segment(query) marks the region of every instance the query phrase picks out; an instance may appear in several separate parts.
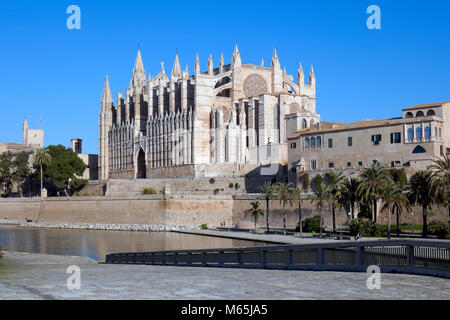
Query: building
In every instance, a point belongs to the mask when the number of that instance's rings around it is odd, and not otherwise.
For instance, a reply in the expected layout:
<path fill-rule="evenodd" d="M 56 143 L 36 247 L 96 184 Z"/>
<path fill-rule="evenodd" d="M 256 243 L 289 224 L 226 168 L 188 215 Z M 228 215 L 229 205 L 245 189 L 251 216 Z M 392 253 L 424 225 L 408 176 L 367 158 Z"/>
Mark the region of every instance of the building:
<path fill-rule="evenodd" d="M 25 118 L 24 123 L 22 129 L 23 127 L 23 137 L 22 144 L 26 146 L 30 146 L 36 148 L 43 148 L 44 146 L 44 130 L 42 129 L 31 129 L 29 128 L 27 120 Z"/>
<path fill-rule="evenodd" d="M 28 153 L 33 153 L 36 148 L 42 148 L 44 145 L 44 129 L 30 129 L 27 121 L 25 118 L 22 128 L 22 144 L 13 142 L 8 142 L 10 143 L 5 142 L 0 144 L 0 154 L 6 152 L 10 152 L 14 155 L 24 151 Z"/>
<path fill-rule="evenodd" d="M 71 138 L 71 148 L 86 165 L 87 166 L 83 174 L 82 178 L 88 180 L 98 180 L 98 155 L 94 154 L 83 154 L 82 151 L 82 139 L 77 138 L 73 138 L 72 140 Z"/>
<path fill-rule="evenodd" d="M 386 167 L 401 168 L 406 168 L 409 174 L 419 169 L 424 169 L 431 164 L 432 160 L 450 151 L 450 102 L 437 103 L 413 106 L 402 110 L 402 117 L 398 118 L 374 120 L 368 120 L 351 123 L 333 123 L 321 122 L 315 126 L 299 130 L 293 136 L 288 138 L 289 144 L 289 181 L 300 181 L 305 173 L 315 175 L 331 170 L 339 170 L 351 173 L 366 167 L 375 161 Z"/>
<path fill-rule="evenodd" d="M 240 54 L 236 45 L 230 64 L 225 64 L 222 54 L 218 66 L 214 66 L 213 57 L 209 55 L 207 71 L 202 72 L 198 55 L 195 62 L 195 73 L 190 75 L 187 66 L 182 72 L 177 54 L 170 74 L 166 74 L 163 62 L 159 74 L 152 78 L 146 75 L 140 50 L 137 56 L 129 86 L 124 95 L 118 93 L 115 105 L 112 98 L 108 76 L 104 87 L 99 118 L 99 175 L 102 180 L 121 178 L 133 179 L 140 178 L 207 177 L 244 175 L 267 166 L 267 175 L 278 175 L 288 159 L 287 137 L 295 133 L 298 129 L 313 126 L 321 119 L 316 113 L 315 76 L 312 66 L 309 76 L 309 83 L 305 84 L 302 65 L 297 70 L 297 83 L 282 69 L 275 50 L 269 66 L 242 63 Z"/>

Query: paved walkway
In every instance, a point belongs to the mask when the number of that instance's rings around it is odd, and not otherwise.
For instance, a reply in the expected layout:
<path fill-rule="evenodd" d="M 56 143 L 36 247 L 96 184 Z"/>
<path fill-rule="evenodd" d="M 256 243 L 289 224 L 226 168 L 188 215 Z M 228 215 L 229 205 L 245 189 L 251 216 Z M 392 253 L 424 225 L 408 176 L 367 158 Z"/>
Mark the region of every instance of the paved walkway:
<path fill-rule="evenodd" d="M 121 265 L 111 265 L 99 264 L 89 258 L 6 252 L 0 268 L 0 300 L 7 299 L 183 299 L 203 300 L 212 299 L 253 299 L 257 300 L 272 299 L 450 299 L 450 280 L 431 277 L 396 274 L 381 274 L 381 290 L 369 290 L 366 285 L 367 277 L 366 273 L 292 271 L 233 269 L 157 266 Z M 81 290 L 67 290 L 67 279 L 70 275 L 66 273 L 66 268 L 71 265 L 78 265 L 81 269 Z"/>

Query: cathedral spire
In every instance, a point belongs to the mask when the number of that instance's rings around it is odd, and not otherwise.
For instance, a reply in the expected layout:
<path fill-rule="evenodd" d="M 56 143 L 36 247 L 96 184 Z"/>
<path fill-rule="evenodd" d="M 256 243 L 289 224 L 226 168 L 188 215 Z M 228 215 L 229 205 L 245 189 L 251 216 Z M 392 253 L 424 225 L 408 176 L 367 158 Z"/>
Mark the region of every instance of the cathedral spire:
<path fill-rule="evenodd" d="M 263 57 L 261 60 L 260 67 L 264 67 L 264 62 Z"/>
<path fill-rule="evenodd" d="M 165 62 L 161 62 L 161 74 L 165 74 L 164 63 Z"/>
<path fill-rule="evenodd" d="M 109 82 L 108 76 L 106 76 L 106 78 L 103 93 L 101 103 L 101 107 L 102 111 L 106 111 L 109 106 L 112 105 L 113 102 Z"/>
<path fill-rule="evenodd" d="M 138 50 L 138 51 L 133 71 L 132 81 L 131 79 L 130 87 L 141 87 L 145 86 L 146 78 L 146 71 L 145 71 L 140 50 Z"/>
<path fill-rule="evenodd" d="M 198 53 L 196 54 L 195 69 L 195 74 L 200 74 L 200 65 Z"/>
<path fill-rule="evenodd" d="M 179 60 L 178 54 L 176 54 L 176 55 L 173 67 L 171 74 L 173 76 L 177 78 L 181 78 L 181 70 Z"/>
<path fill-rule="evenodd" d="M 102 98 L 102 102 L 106 103 L 111 102 L 112 102 L 112 97 L 109 83 L 109 79 L 107 75 L 106 78 L 103 93 Z"/>
<path fill-rule="evenodd" d="M 185 67 L 185 71 L 184 71 L 186 75 L 189 75 L 188 66 L 188 64 L 186 64 Z"/>
<path fill-rule="evenodd" d="M 297 84 L 300 86 L 298 87 L 303 87 L 304 85 L 304 74 L 302 66 L 302 65 L 300 62 L 297 74 Z"/>
<path fill-rule="evenodd" d="M 213 61 L 212 56 L 210 53 L 208 60 L 208 73 L 209 75 L 213 75 Z"/>
<path fill-rule="evenodd" d="M 315 75 L 313 67 L 313 65 L 311 65 L 311 68 L 309 76 L 309 85 L 313 88 L 315 88 Z"/>
<path fill-rule="evenodd" d="M 276 49 L 274 49 L 274 52 L 271 63 L 272 68 L 277 71 L 281 71 L 279 60 L 278 56 L 277 55 Z"/>
<path fill-rule="evenodd" d="M 221 53 L 219 64 L 219 73 L 223 73 L 224 69 L 224 62 L 223 53 Z"/>
<path fill-rule="evenodd" d="M 232 58 L 232 65 L 240 65 L 241 63 L 241 59 L 237 44 L 236 43 Z"/>

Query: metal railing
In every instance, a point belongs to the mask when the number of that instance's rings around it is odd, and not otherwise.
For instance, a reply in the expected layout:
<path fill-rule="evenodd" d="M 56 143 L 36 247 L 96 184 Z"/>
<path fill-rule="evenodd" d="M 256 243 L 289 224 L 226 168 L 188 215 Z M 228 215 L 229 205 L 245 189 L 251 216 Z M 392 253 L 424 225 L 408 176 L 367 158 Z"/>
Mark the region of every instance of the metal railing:
<path fill-rule="evenodd" d="M 396 272 L 438 276 L 450 278 L 450 241 L 418 240 L 379 240 L 362 242 L 350 241 L 344 241 L 336 243 L 330 243 L 295 245 L 282 245 L 255 247 L 181 250 L 129 253 L 115 253 L 106 255 L 106 264 L 138 264 L 172 266 L 243 268 L 302 270 L 344 271 L 366 271 L 368 265 L 378 265 L 382 272 Z"/>

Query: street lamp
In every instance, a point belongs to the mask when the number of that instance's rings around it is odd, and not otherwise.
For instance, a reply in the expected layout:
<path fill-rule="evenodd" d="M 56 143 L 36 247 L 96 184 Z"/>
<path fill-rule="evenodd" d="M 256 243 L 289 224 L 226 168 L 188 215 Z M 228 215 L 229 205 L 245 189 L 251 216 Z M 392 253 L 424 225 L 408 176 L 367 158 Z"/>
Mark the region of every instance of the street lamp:
<path fill-rule="evenodd" d="M 412 230 L 412 235 L 414 235 L 414 223 L 413 219 L 414 213 L 413 212 L 409 213 L 411 214 L 411 218 Z"/>

